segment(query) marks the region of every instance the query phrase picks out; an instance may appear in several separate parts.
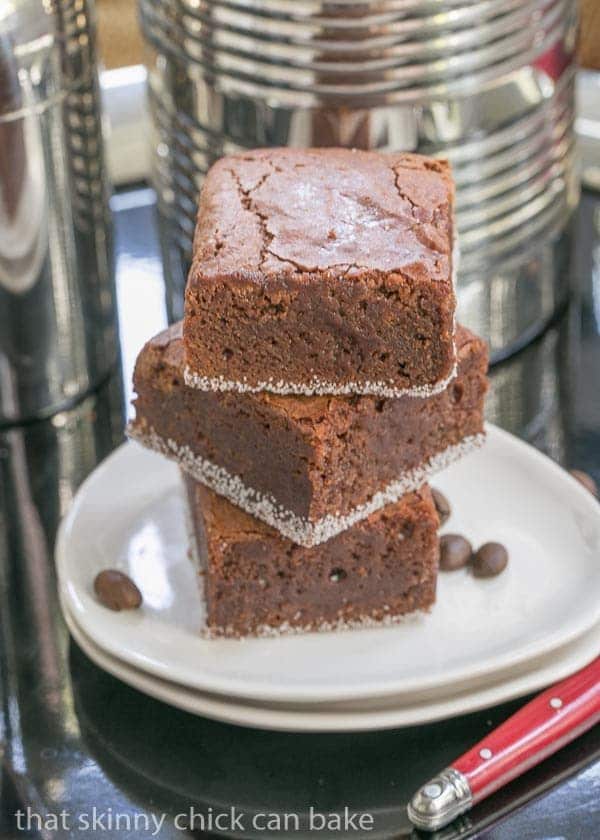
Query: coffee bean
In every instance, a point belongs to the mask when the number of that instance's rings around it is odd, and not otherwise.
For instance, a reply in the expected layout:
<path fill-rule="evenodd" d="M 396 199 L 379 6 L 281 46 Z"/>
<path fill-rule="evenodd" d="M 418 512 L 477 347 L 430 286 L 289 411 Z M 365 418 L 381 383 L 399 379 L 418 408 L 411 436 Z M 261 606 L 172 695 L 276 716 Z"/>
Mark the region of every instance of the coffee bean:
<path fill-rule="evenodd" d="M 572 469 L 569 473 L 593 495 L 598 498 L 599 493 L 598 486 L 593 478 L 588 474 L 583 471 L 576 469 Z"/>
<path fill-rule="evenodd" d="M 447 498 L 438 490 L 432 488 L 431 491 L 433 499 L 438 515 L 440 522 L 440 526 L 442 526 L 449 520 L 451 513 L 451 507 Z"/>
<path fill-rule="evenodd" d="M 440 539 L 440 568 L 444 571 L 451 571 L 462 568 L 467 565 L 471 558 L 472 554 L 472 547 L 468 540 L 461 535 L 451 534 L 445 534 Z"/>
<path fill-rule="evenodd" d="M 505 547 L 498 543 L 490 542 L 481 546 L 474 555 L 471 562 L 472 571 L 474 576 L 482 578 L 491 577 L 498 575 L 505 569 L 508 563 L 508 553 Z"/>
<path fill-rule="evenodd" d="M 94 580 L 94 590 L 100 602 L 109 609 L 117 611 L 138 608 L 142 602 L 142 596 L 136 584 L 126 575 L 118 570 L 107 569 L 100 572 Z"/>

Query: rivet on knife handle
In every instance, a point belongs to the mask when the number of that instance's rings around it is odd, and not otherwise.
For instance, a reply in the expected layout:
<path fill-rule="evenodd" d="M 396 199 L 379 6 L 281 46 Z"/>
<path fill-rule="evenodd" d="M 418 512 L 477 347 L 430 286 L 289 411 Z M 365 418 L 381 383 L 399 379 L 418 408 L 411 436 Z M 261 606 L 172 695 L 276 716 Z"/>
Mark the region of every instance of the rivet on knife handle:
<path fill-rule="evenodd" d="M 600 721 L 600 657 L 585 668 L 540 694 L 420 789 L 408 805 L 408 817 L 419 829 L 434 830 L 447 824 L 460 814 L 568 743 Z"/>

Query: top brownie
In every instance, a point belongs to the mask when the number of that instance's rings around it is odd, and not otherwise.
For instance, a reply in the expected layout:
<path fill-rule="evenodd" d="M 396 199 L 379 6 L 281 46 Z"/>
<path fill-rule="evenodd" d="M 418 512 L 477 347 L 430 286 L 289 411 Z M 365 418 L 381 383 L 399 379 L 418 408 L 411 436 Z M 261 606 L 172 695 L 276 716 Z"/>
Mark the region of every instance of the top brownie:
<path fill-rule="evenodd" d="M 209 171 L 201 194 L 193 257 L 186 292 L 184 331 L 187 383 L 205 390 L 271 391 L 279 393 L 328 394 L 428 395 L 443 390 L 455 370 L 453 260 L 453 184 L 448 163 L 412 154 L 387 154 L 340 149 L 282 149 L 259 150 L 220 159 Z"/>

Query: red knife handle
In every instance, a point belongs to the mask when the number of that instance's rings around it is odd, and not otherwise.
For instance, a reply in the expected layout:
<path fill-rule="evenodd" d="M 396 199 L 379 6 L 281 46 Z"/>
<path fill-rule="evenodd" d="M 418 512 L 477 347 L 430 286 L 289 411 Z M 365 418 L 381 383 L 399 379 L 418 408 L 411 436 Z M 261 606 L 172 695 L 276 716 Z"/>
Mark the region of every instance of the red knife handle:
<path fill-rule="evenodd" d="M 600 658 L 596 658 L 590 665 L 540 694 L 452 764 L 452 768 L 465 776 L 470 787 L 473 803 L 480 801 L 568 743 L 600 721 Z"/>

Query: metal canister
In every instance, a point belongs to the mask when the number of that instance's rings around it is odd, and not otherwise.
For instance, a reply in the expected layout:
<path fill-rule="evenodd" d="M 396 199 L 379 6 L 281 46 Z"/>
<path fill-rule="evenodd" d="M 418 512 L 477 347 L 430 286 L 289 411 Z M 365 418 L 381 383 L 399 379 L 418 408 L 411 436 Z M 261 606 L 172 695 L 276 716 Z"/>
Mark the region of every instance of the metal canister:
<path fill-rule="evenodd" d="M 69 405 L 104 379 L 119 357 L 107 179 L 103 162 L 98 80 L 94 53 L 92 9 L 89 0 L 5 0 L 0 6 L 0 426 L 43 416 Z"/>
<path fill-rule="evenodd" d="M 263 145 L 338 145 L 372 149 L 417 151 L 451 159 L 458 188 L 457 219 L 462 257 L 458 281 L 460 319 L 490 340 L 493 360 L 506 356 L 543 330 L 566 298 L 570 218 L 579 193 L 573 163 L 575 0 L 339 0 L 140 0 L 143 26 L 149 48 L 150 98 L 155 129 L 154 170 L 172 318 L 181 315 L 182 293 L 190 255 L 197 195 L 207 168 L 222 154 Z"/>

